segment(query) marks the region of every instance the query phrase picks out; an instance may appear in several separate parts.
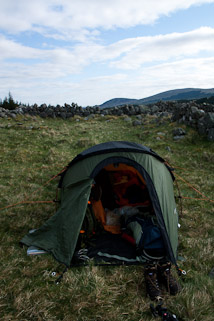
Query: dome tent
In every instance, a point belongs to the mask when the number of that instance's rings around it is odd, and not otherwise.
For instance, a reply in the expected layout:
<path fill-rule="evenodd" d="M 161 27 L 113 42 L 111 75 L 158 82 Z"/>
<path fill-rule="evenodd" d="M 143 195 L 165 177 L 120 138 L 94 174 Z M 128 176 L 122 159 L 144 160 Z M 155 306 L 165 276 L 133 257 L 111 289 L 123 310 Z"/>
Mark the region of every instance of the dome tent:
<path fill-rule="evenodd" d="M 50 253 L 55 257 L 55 259 L 69 267 L 71 263 L 77 243 L 80 231 L 85 217 L 92 188 L 98 174 L 105 168 L 110 165 L 115 165 L 122 164 L 134 169 L 145 182 L 162 237 L 168 259 L 174 264 L 176 264 L 178 237 L 178 218 L 174 196 L 173 185 L 174 177 L 170 169 L 162 158 L 149 148 L 133 142 L 117 141 L 112 141 L 96 145 L 84 151 L 76 156 L 70 163 L 65 171 L 62 175 L 59 186 L 61 190 L 61 197 L 60 206 L 57 212 L 39 228 L 33 232 L 24 236 L 20 243 L 30 246 L 34 246 Z"/>

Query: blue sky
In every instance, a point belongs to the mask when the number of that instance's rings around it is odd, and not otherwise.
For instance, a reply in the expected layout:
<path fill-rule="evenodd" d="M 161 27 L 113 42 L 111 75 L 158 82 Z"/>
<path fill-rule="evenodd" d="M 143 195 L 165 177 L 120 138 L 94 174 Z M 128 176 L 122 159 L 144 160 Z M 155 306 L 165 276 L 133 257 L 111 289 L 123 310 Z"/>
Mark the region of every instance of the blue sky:
<path fill-rule="evenodd" d="M 25 0 L 0 0 L 0 98 L 4 99 L 11 91 L 14 100 L 25 103 L 50 104 L 54 105 L 74 102 L 83 106 L 101 104 L 107 100 L 120 97 L 127 98 L 144 98 L 163 91 L 181 88 L 214 88 L 214 0 L 107 0 L 39 0 L 35 1 Z"/>

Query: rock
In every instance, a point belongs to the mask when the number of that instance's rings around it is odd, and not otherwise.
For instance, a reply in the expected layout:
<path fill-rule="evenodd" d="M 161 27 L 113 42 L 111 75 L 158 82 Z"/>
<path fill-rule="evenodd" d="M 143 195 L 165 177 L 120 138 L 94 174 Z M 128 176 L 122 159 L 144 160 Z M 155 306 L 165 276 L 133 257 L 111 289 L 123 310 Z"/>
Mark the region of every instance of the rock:
<path fill-rule="evenodd" d="M 47 115 L 47 117 L 53 118 L 57 117 L 56 116 L 52 108 L 51 108 L 49 109 L 48 109 L 46 113 Z"/>
<path fill-rule="evenodd" d="M 134 120 L 132 123 L 133 126 L 138 126 L 142 125 L 142 121 L 140 120 Z"/>
<path fill-rule="evenodd" d="M 154 114 L 158 112 L 159 111 L 159 107 L 157 105 L 153 105 L 151 108 L 151 113 Z"/>
<path fill-rule="evenodd" d="M 158 132 L 157 135 L 160 136 L 165 136 L 166 134 L 162 132 Z"/>
<path fill-rule="evenodd" d="M 206 135 L 207 131 L 206 125 L 203 121 L 199 121 L 197 125 L 197 129 L 199 134 L 202 135 Z"/>
<path fill-rule="evenodd" d="M 214 279 L 214 266 L 209 273 L 208 276 L 213 279 Z"/>
<path fill-rule="evenodd" d="M 193 119 L 198 119 L 204 116 L 204 110 L 199 109 L 201 110 L 199 110 L 196 106 L 191 106 L 190 111 L 191 111 L 191 115 Z"/>
<path fill-rule="evenodd" d="M 104 116 L 108 115 L 108 110 L 103 110 L 102 113 Z"/>
<path fill-rule="evenodd" d="M 59 116 L 64 120 L 68 117 L 67 116 L 66 112 L 61 112 Z"/>
<path fill-rule="evenodd" d="M 68 119 L 73 117 L 73 113 L 69 112 L 67 113 L 66 114 L 66 118 Z"/>
<path fill-rule="evenodd" d="M 142 114 L 148 114 L 150 112 L 150 108 L 149 107 L 144 105 L 140 105 L 139 108 L 139 112 Z"/>
<path fill-rule="evenodd" d="M 182 128 L 177 128 L 173 130 L 173 134 L 174 138 L 176 136 L 182 136 L 186 135 L 186 133 L 184 129 Z"/>
<path fill-rule="evenodd" d="M 40 108 L 45 109 L 47 108 L 47 105 L 44 103 L 45 104 L 41 104 Z"/>
<path fill-rule="evenodd" d="M 177 140 L 175 141 L 183 139 L 185 136 L 183 135 L 181 136 L 175 136 L 174 135 L 173 140 Z"/>
<path fill-rule="evenodd" d="M 212 128 L 208 130 L 207 137 L 208 141 L 214 141 L 214 128 Z"/>
<path fill-rule="evenodd" d="M 171 153 L 172 152 L 170 147 L 168 146 L 167 145 L 166 150 Z"/>
<path fill-rule="evenodd" d="M 90 115 L 90 111 L 89 110 L 85 110 L 83 113 L 84 116 L 87 117 Z"/>
<path fill-rule="evenodd" d="M 205 115 L 204 120 L 203 122 L 206 123 L 206 127 L 209 128 L 214 128 L 214 113 L 211 113 L 209 112 Z"/>
<path fill-rule="evenodd" d="M 136 119 L 141 120 L 142 120 L 142 116 L 140 115 L 136 115 Z"/>
<path fill-rule="evenodd" d="M 129 115 L 135 115 L 136 114 L 134 106 L 129 106 Z"/>
<path fill-rule="evenodd" d="M 10 113 L 10 117 L 13 119 L 15 119 L 17 117 L 15 113 Z"/>
<path fill-rule="evenodd" d="M 123 115 L 123 113 L 122 109 L 118 109 L 114 114 L 117 114 L 115 115 L 119 116 Z"/>
<path fill-rule="evenodd" d="M 170 117 L 172 114 L 169 112 L 168 112 L 164 111 L 166 112 L 162 112 L 158 115 L 161 117 Z"/>
<path fill-rule="evenodd" d="M 7 117 L 6 113 L 2 112 L 0 112 L 0 117 L 3 118 L 7 118 Z"/>
<path fill-rule="evenodd" d="M 44 112 L 42 112 L 38 115 L 42 118 L 47 118 L 48 117 L 46 113 Z"/>
<path fill-rule="evenodd" d="M 131 122 L 133 120 L 129 117 L 125 117 L 124 120 L 126 122 Z"/>
<path fill-rule="evenodd" d="M 89 114 L 91 115 L 87 115 L 89 116 L 84 118 L 86 120 L 94 119 L 95 117 L 95 115 L 93 114 Z"/>

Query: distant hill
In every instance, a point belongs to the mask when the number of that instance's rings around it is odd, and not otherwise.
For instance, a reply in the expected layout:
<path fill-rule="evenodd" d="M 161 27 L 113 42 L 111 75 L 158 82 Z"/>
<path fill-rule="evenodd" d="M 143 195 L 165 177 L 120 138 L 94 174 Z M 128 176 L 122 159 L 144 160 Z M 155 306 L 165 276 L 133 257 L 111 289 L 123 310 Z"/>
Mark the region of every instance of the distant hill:
<path fill-rule="evenodd" d="M 140 99 L 120 98 L 115 98 L 105 102 L 101 105 L 100 104 L 100 108 L 104 109 L 105 108 L 109 108 L 126 104 L 133 104 L 138 105 L 155 103 L 162 100 L 163 101 L 187 100 L 199 99 L 204 98 L 208 98 L 212 96 L 214 96 L 214 88 L 210 89 L 190 88 L 186 88 L 184 89 L 177 89 L 163 92 L 149 97 Z"/>
<path fill-rule="evenodd" d="M 110 108 L 116 106 L 120 106 L 126 104 L 139 104 L 139 100 L 137 99 L 121 98 L 115 98 L 113 99 L 112 99 L 108 101 L 107 101 L 101 105 L 99 106 L 102 108 Z"/>

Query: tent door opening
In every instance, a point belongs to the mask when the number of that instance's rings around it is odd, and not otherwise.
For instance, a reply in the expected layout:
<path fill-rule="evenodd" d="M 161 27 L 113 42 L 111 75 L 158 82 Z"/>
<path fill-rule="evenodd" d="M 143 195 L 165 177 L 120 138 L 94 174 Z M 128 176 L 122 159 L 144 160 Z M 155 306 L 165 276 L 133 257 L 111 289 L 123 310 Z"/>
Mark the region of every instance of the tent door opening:
<path fill-rule="evenodd" d="M 136 168 L 125 163 L 121 162 L 107 164 L 99 171 L 94 178 L 94 184 L 92 187 L 90 198 L 90 205 L 93 217 L 97 221 L 94 225 L 94 230 L 90 229 L 91 233 L 91 243 L 95 242 L 96 246 L 88 254 L 107 258 L 110 260 L 112 257 L 117 259 L 142 261 L 160 259 L 164 256 L 165 252 L 163 242 L 148 189 L 145 180 Z M 84 229 L 86 229 L 86 221 L 90 221 L 87 214 L 83 223 Z M 94 250 L 98 246 L 98 251 Z"/>

